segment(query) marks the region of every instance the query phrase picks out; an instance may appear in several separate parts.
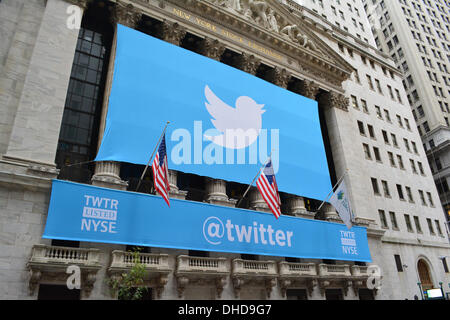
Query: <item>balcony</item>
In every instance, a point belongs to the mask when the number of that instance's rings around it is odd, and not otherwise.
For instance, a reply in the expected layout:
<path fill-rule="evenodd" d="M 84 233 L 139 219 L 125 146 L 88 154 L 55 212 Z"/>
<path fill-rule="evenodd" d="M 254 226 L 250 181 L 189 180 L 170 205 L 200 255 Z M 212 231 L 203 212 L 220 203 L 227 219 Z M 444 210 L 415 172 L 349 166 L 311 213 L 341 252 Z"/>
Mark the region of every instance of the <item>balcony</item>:
<path fill-rule="evenodd" d="M 291 288 L 306 287 L 307 290 L 310 296 L 314 288 L 317 284 L 317 280 L 318 276 L 317 271 L 316 264 L 312 263 L 299 263 L 279 262 L 279 279 L 281 290 L 282 296 L 285 297 L 286 295 L 286 289 Z"/>
<path fill-rule="evenodd" d="M 232 260 L 232 277 L 236 298 L 239 298 L 241 288 L 245 285 L 249 284 L 254 285 L 264 286 L 266 290 L 267 296 L 269 299 L 273 287 L 276 285 L 276 280 L 278 276 L 277 267 L 276 263 L 273 261 L 261 261 L 237 259 Z"/>
<path fill-rule="evenodd" d="M 177 264 L 175 274 L 177 281 L 177 286 L 178 294 L 180 298 L 183 296 L 185 289 L 188 284 L 199 284 L 214 285 L 216 288 L 217 297 L 220 298 L 228 276 L 230 273 L 230 267 L 229 262 L 226 258 L 220 257 L 221 258 L 200 257 L 181 255 L 177 257 Z"/>
<path fill-rule="evenodd" d="M 320 264 L 318 265 L 319 269 L 319 276 L 322 278 L 327 278 L 331 279 L 336 278 L 349 278 L 351 277 L 350 266 L 348 265 L 336 265 Z"/>
<path fill-rule="evenodd" d="M 352 284 L 352 275 L 350 269 L 350 265 L 340 265 L 318 264 L 319 283 L 319 287 L 324 297 L 326 288 L 331 287 L 342 287 L 344 290 L 344 294 L 347 295 L 348 289 Z"/>
<path fill-rule="evenodd" d="M 101 267 L 99 259 L 99 250 L 97 249 L 50 246 L 48 245 L 38 244 L 33 246 L 31 256 L 27 264 L 27 266 L 30 271 L 29 290 L 32 296 L 38 284 L 44 282 L 62 282 L 66 283 L 68 277 L 70 276 L 71 272 L 67 273 L 69 266 L 76 266 L 80 268 L 81 283 L 80 287 L 85 295 L 89 296 L 95 282 L 97 272 Z"/>
<path fill-rule="evenodd" d="M 108 273 L 111 278 L 118 280 L 125 273 L 131 270 L 136 262 L 141 264 L 145 267 L 146 273 L 144 280 L 145 286 L 156 288 L 156 292 L 158 299 L 161 295 L 162 291 L 167 283 L 168 279 L 168 275 L 171 271 L 169 264 L 169 256 L 165 254 L 139 253 L 137 257 L 139 261 L 135 261 L 135 257 L 133 252 L 130 252 L 118 250 L 114 250 L 111 254 L 111 261 L 110 266 L 108 269 Z"/>

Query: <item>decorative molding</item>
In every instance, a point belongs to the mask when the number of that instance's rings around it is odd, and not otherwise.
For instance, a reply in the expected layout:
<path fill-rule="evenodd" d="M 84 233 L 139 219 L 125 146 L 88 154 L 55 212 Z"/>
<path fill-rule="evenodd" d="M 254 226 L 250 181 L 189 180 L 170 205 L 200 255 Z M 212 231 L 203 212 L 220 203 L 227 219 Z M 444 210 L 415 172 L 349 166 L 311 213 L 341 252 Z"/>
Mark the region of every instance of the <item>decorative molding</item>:
<path fill-rule="evenodd" d="M 286 69 L 278 68 L 280 67 L 274 67 L 270 72 L 269 76 L 271 79 L 272 83 L 285 89 L 287 88 L 291 75 Z"/>
<path fill-rule="evenodd" d="M 217 61 L 221 61 L 220 60 L 226 48 L 225 46 L 216 39 L 211 39 L 213 38 L 206 37 L 202 42 L 202 50 L 204 55 L 208 57 Z"/>
<path fill-rule="evenodd" d="M 270 60 L 275 59 L 279 64 L 282 60 L 286 67 L 296 61 L 296 66 L 291 70 L 298 71 L 305 77 L 315 79 L 326 87 L 326 90 L 341 90 L 342 82 L 350 78 L 353 68 L 313 32 L 314 26 L 295 15 L 289 12 L 289 8 L 282 4 L 277 2 L 256 1 L 252 0 L 246 1 L 200 0 L 196 1 L 184 0 L 168 0 L 164 8 L 167 13 L 171 13 L 182 23 L 187 22 L 193 26 L 197 25 L 202 31 L 206 31 L 206 36 L 217 34 L 244 46 L 249 49 L 268 56 Z M 152 5 L 146 0 L 136 0 L 143 8 L 147 7 L 158 8 L 159 20 L 165 16 L 160 7 Z M 287 29 L 282 32 L 288 26 L 292 26 L 291 37 L 285 34 Z M 227 29 L 220 27 L 225 25 Z M 245 35 L 246 39 L 240 36 Z"/>
<path fill-rule="evenodd" d="M 178 24 L 177 22 L 171 22 L 167 20 L 163 20 L 162 30 L 162 34 L 163 40 L 167 41 L 175 45 L 179 46 L 181 42 L 181 40 L 185 37 L 186 33 L 186 29 Z"/>
<path fill-rule="evenodd" d="M 214 285 L 216 289 L 216 296 L 220 299 L 230 273 L 230 266 L 228 260 L 222 257 L 217 258 L 188 256 L 184 255 L 177 256 L 177 265 L 174 273 L 177 280 L 177 289 L 179 297 L 182 298 L 186 288 L 189 284 L 208 285 Z"/>
<path fill-rule="evenodd" d="M 348 112 L 349 108 L 350 100 L 349 98 L 344 96 L 343 94 L 332 91 L 326 93 L 320 98 L 320 102 L 326 107 L 337 108 L 342 110 Z"/>
<path fill-rule="evenodd" d="M 254 55 L 243 52 L 241 55 L 237 56 L 234 62 L 235 62 L 237 67 L 241 70 L 250 74 L 255 75 L 259 66 L 260 66 L 261 62 L 262 61 L 254 56 Z"/>
<path fill-rule="evenodd" d="M 315 100 L 318 93 L 320 89 L 318 85 L 315 82 L 307 80 L 304 80 L 298 84 L 297 91 L 302 95 L 308 98 Z"/>
<path fill-rule="evenodd" d="M 99 249 L 74 248 L 53 246 L 49 246 L 41 244 L 33 245 L 31 256 L 26 266 L 30 272 L 29 285 L 29 294 L 33 295 L 38 285 L 44 280 L 48 282 L 66 283 L 68 276 L 66 272 L 69 265 L 75 265 L 79 267 L 81 271 L 81 292 L 85 297 L 89 297 L 91 293 L 96 280 L 96 276 L 98 271 L 101 267 L 99 259 Z"/>
<path fill-rule="evenodd" d="M 119 23 L 126 26 L 131 28 L 135 28 L 140 20 L 142 16 L 142 11 L 136 8 L 131 3 L 127 3 L 120 0 L 117 0 L 114 12 L 112 16 L 113 23 Z"/>

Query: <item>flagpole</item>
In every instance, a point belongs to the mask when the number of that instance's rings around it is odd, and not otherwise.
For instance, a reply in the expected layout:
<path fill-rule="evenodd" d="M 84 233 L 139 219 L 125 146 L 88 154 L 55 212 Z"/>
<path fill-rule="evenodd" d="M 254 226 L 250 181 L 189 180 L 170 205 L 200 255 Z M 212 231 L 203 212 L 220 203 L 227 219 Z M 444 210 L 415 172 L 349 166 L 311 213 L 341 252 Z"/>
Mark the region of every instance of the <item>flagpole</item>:
<path fill-rule="evenodd" d="M 346 169 L 346 170 L 339 180 L 337 182 L 332 188 L 331 192 L 327 195 L 324 201 L 322 201 L 321 205 L 319 207 L 316 212 L 320 211 L 320 210 L 326 201 L 329 197 L 334 191 L 334 190 L 340 183 L 344 178 L 347 174 L 348 173 L 348 169 Z"/>
<path fill-rule="evenodd" d="M 168 120 L 161 135 L 157 143 L 149 160 L 139 180 L 136 190 L 136 192 L 138 191 L 142 181 L 148 168 L 151 161 L 153 157 L 155 152 L 159 145 L 161 140 L 164 135 L 168 125 L 171 122 L 169 121 Z"/>
<path fill-rule="evenodd" d="M 273 150 L 272 150 L 268 158 L 264 164 L 262 165 L 257 174 L 252 181 L 245 192 L 236 205 L 236 208 L 239 208 L 239 205 L 241 202 L 243 200 L 250 189 L 252 185 L 256 179 L 260 174 L 263 169 L 267 164 L 267 162 L 271 157 L 271 153 L 272 155 Z"/>

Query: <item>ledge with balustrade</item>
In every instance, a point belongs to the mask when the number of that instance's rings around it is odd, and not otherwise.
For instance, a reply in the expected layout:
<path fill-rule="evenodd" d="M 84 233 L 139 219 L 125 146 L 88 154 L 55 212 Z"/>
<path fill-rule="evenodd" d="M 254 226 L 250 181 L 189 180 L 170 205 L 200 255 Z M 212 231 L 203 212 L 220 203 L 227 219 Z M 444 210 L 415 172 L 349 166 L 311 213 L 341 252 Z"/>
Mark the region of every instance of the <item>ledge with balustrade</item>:
<path fill-rule="evenodd" d="M 40 244 L 33 246 L 30 259 L 26 265 L 30 272 L 29 291 L 31 296 L 39 283 L 50 282 L 62 282 L 66 283 L 68 276 L 75 271 L 68 270 L 68 266 L 77 266 L 80 271 L 81 284 L 80 288 L 85 296 L 89 296 L 95 282 L 97 272 L 101 267 L 99 259 L 99 249 L 78 248 L 54 246 Z"/>
<path fill-rule="evenodd" d="M 108 274 L 111 279 L 119 280 L 122 274 L 127 272 L 137 263 L 141 264 L 145 267 L 146 273 L 146 277 L 143 279 L 145 286 L 153 286 L 156 290 L 157 297 L 160 297 L 163 290 L 168 281 L 168 274 L 172 271 L 169 265 L 169 254 L 140 253 L 136 256 L 133 252 L 117 250 L 111 251 L 111 262 L 108 270 Z"/>
<path fill-rule="evenodd" d="M 256 285 L 265 287 L 268 298 L 278 281 L 283 297 L 288 288 L 306 288 L 310 296 L 317 285 L 323 295 L 326 288 L 335 287 L 344 288 L 345 295 L 350 287 L 354 289 L 356 295 L 359 288 L 365 288 L 369 277 L 368 266 L 359 266 L 306 263 L 302 263 L 248 260 L 240 259 L 230 259 L 222 257 L 198 257 L 183 255 L 177 256 L 175 271 L 169 264 L 169 254 L 139 253 L 138 262 L 144 265 L 147 272 L 144 285 L 154 287 L 159 298 L 168 280 L 168 276 L 173 270 L 177 283 L 178 294 L 181 298 L 188 284 L 211 285 L 216 287 L 217 297 L 220 298 L 229 276 L 232 281 L 236 298 L 239 298 L 241 287 L 248 285 Z M 80 268 L 82 275 L 82 289 L 89 295 L 95 281 L 97 271 L 102 267 L 100 263 L 100 254 L 98 249 L 62 247 L 39 244 L 33 247 L 30 259 L 27 265 L 30 271 L 29 289 L 31 295 L 38 284 L 47 281 L 66 281 L 68 276 L 66 272 L 68 266 L 75 265 Z M 111 253 L 111 260 L 107 271 L 110 278 L 119 277 L 132 268 L 135 262 L 133 253 L 114 249 Z"/>
<path fill-rule="evenodd" d="M 212 257 L 201 257 L 181 255 L 177 257 L 177 261 L 175 275 L 177 282 L 177 289 L 179 297 L 182 297 L 188 284 L 207 285 L 215 285 L 217 297 L 220 298 L 224 287 L 227 283 L 227 279 L 230 273 L 230 266 L 228 259 L 221 257 L 216 258 Z"/>
<path fill-rule="evenodd" d="M 286 295 L 286 289 L 291 288 L 306 287 L 308 293 L 311 297 L 314 287 L 317 285 L 317 281 L 318 275 L 316 265 L 315 263 L 303 263 L 283 262 L 279 262 L 279 283 L 282 295 L 284 298 Z"/>
<path fill-rule="evenodd" d="M 269 299 L 273 288 L 275 287 L 278 274 L 277 265 L 275 261 L 260 261 L 252 260 L 234 259 L 232 262 L 232 271 L 231 275 L 236 299 L 239 298 L 242 287 L 248 285 L 261 285 L 265 287 L 267 296 Z"/>

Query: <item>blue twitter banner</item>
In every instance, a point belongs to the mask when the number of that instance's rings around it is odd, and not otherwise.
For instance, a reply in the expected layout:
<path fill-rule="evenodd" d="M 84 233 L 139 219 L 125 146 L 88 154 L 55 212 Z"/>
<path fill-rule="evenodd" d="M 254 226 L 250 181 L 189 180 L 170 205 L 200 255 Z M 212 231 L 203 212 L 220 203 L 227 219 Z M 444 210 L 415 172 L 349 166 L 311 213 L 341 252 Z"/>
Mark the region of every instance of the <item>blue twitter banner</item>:
<path fill-rule="evenodd" d="M 108 109 L 105 132 L 96 160 L 109 160 L 146 165 L 165 125 L 170 120 L 166 136 L 169 169 L 246 184 L 250 182 L 271 154 L 278 185 L 280 191 L 320 200 L 324 199 L 331 190 L 331 184 L 319 119 L 317 102 L 281 88 L 245 72 L 126 27 L 119 24 L 117 34 L 117 43 L 114 75 Z"/>
<path fill-rule="evenodd" d="M 276 219 L 272 214 L 242 209 L 217 206 L 205 203 L 171 199 L 170 209 L 160 196 L 109 189 L 59 180 L 54 180 L 46 224 L 43 238 L 93 242 L 138 245 L 154 247 L 183 249 L 289 257 L 371 262 L 367 238 L 366 229 L 361 227 L 354 227 L 350 230 L 343 224 L 285 216 Z"/>

